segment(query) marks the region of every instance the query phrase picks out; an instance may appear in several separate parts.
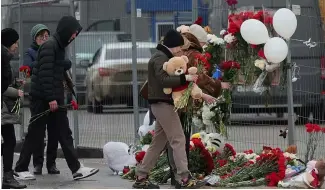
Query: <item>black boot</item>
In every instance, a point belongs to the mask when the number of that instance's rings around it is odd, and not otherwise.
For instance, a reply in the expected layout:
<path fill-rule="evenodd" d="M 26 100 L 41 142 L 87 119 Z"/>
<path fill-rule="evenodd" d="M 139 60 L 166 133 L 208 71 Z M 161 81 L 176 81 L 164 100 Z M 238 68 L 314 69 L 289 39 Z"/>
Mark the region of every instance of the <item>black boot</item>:
<path fill-rule="evenodd" d="M 2 185 L 2 189 L 23 189 L 28 187 L 25 185 L 20 184 L 19 182 L 15 180 L 13 174 L 14 176 L 13 171 L 9 171 L 11 172 L 5 172 L 3 178 Z"/>
<path fill-rule="evenodd" d="M 56 167 L 56 165 L 53 165 L 47 168 L 48 170 L 48 174 L 60 174 L 60 172 Z"/>
<path fill-rule="evenodd" d="M 37 175 L 42 175 L 42 166 L 40 165 L 36 165 L 38 166 L 35 166 L 34 170 L 34 174 Z"/>

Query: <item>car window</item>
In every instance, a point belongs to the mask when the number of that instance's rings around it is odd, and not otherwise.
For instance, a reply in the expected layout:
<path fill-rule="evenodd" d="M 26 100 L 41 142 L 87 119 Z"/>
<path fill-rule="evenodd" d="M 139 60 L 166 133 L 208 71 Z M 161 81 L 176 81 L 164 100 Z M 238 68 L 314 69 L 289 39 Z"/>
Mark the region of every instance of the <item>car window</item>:
<path fill-rule="evenodd" d="M 132 59 L 132 48 L 117 48 L 115 49 L 108 49 L 106 50 L 106 54 L 105 58 L 106 60 L 115 59 Z M 152 52 L 151 48 L 139 48 L 138 46 L 137 51 L 137 58 L 150 58 L 152 54 L 151 52 Z"/>
<path fill-rule="evenodd" d="M 94 54 L 103 44 L 110 43 L 118 42 L 117 36 L 115 33 L 114 35 L 100 34 L 93 35 L 93 34 L 86 34 L 82 35 L 79 35 L 75 40 L 75 48 L 76 53 L 83 54 Z"/>
<path fill-rule="evenodd" d="M 98 49 L 94 55 L 93 59 L 92 60 L 92 64 L 97 63 L 99 60 L 101 53 L 102 48 Z"/>

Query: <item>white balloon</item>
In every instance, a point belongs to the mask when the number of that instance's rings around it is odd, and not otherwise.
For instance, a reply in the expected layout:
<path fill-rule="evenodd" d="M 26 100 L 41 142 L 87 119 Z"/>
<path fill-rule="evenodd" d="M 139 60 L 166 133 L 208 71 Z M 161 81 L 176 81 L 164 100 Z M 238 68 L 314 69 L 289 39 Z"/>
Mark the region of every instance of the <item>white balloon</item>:
<path fill-rule="evenodd" d="M 275 12 L 275 13 L 273 17 L 273 26 L 276 32 L 281 36 L 286 39 L 290 39 L 296 30 L 297 26 L 297 19 L 294 13 L 289 9 L 285 8 L 282 8 Z"/>
<path fill-rule="evenodd" d="M 268 32 L 266 27 L 261 21 L 254 19 L 249 19 L 245 21 L 244 21 L 242 25 L 241 24 L 240 32 L 243 38 L 247 43 L 257 45 L 266 43 L 266 42 L 269 38 Z"/>
<path fill-rule="evenodd" d="M 265 45 L 264 48 L 264 52 L 266 59 L 267 57 L 268 62 L 275 63 L 279 63 L 283 61 L 286 57 L 288 53 L 288 47 L 286 42 L 281 38 L 277 37 L 272 37 L 274 38 L 269 39 Z"/>

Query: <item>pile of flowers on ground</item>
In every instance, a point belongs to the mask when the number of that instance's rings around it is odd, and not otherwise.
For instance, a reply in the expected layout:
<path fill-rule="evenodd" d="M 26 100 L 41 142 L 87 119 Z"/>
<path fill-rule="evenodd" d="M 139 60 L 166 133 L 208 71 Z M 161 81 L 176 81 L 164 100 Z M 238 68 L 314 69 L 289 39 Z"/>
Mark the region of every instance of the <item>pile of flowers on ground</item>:
<path fill-rule="evenodd" d="M 202 132 L 192 136 L 190 144 L 189 161 L 189 169 L 192 174 L 199 179 L 204 179 L 209 185 L 218 187 L 233 188 L 243 186 L 251 186 L 266 185 L 272 187 L 277 186 L 280 181 L 303 172 L 306 168 L 303 162 L 296 157 L 296 152 L 289 151 L 289 147 L 285 152 L 280 149 L 264 146 L 260 152 L 254 152 L 252 149 L 241 152 L 236 152 L 235 148 L 230 143 L 225 143 L 223 139 L 215 141 L 220 141 L 220 145 L 215 147 L 210 143 L 213 141 L 213 137 L 218 138 L 218 134 L 209 134 Z M 150 171 L 149 176 L 150 180 L 159 183 L 166 183 L 171 176 L 171 172 L 166 152 L 164 151 L 161 155 L 155 167 Z M 122 178 L 134 180 L 135 174 L 135 168 L 133 167 L 126 171 Z M 135 154 L 137 162 L 141 163 L 146 153 L 145 151 L 140 151 Z"/>

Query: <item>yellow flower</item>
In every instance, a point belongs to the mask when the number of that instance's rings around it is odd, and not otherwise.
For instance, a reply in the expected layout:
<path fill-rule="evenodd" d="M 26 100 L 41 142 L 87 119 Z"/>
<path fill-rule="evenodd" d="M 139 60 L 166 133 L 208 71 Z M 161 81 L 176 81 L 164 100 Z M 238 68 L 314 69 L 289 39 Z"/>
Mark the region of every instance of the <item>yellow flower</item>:
<path fill-rule="evenodd" d="M 201 138 L 200 133 L 196 133 L 194 134 L 193 134 L 191 138 L 193 139 L 194 138 Z"/>

